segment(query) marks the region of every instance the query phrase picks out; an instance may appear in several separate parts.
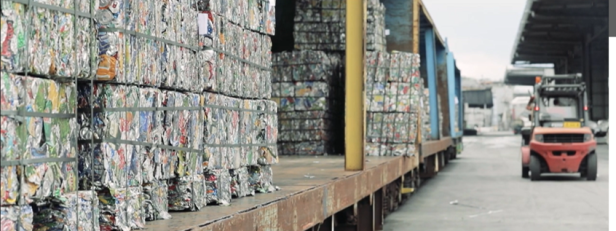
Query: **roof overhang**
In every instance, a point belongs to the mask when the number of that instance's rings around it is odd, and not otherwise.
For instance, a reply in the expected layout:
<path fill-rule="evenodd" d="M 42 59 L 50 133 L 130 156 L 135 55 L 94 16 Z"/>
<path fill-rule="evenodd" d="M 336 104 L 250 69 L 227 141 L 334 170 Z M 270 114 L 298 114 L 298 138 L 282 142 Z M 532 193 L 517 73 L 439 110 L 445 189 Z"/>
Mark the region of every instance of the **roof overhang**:
<path fill-rule="evenodd" d="M 527 0 L 527 4 L 522 18 L 514 45 L 511 57 L 511 65 L 518 62 L 535 63 L 547 63 L 558 64 L 582 55 L 582 48 L 584 44 L 588 43 L 607 31 L 609 13 L 608 10 L 608 0 Z"/>
<path fill-rule="evenodd" d="M 505 84 L 512 85 L 518 85 L 533 86 L 535 83 L 535 77 L 539 76 L 554 75 L 554 69 L 550 67 L 515 67 L 513 68 L 507 69 L 505 77 Z"/>
<path fill-rule="evenodd" d="M 420 35 L 423 40 L 424 33 L 426 29 L 433 29 L 435 36 L 436 44 L 441 47 L 445 48 L 446 46 L 446 42 L 441 36 L 432 18 L 423 2 L 423 0 L 416 0 L 419 2 L 420 10 L 419 9 L 420 15 Z"/>

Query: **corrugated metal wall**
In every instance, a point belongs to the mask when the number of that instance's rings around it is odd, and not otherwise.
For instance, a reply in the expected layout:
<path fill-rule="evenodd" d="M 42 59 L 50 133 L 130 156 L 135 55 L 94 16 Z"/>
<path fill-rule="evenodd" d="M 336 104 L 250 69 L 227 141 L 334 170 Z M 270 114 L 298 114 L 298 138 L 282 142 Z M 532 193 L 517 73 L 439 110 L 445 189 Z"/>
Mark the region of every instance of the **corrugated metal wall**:
<path fill-rule="evenodd" d="M 608 59 L 609 61 L 608 52 L 608 37 L 606 32 L 605 36 L 600 36 L 590 43 L 590 61 L 589 59 L 591 83 L 588 83 L 590 89 L 588 92 L 591 110 L 590 113 L 591 120 L 596 121 L 602 119 L 607 119 L 609 116 L 609 99 L 608 78 L 609 66 Z"/>
<path fill-rule="evenodd" d="M 387 50 L 390 51 L 395 50 L 407 52 L 412 52 L 412 19 L 413 5 L 411 0 L 402 1 L 396 0 L 380 0 L 386 6 L 386 18 L 385 16 L 386 29 L 390 29 L 390 34 L 386 37 L 387 45 Z"/>

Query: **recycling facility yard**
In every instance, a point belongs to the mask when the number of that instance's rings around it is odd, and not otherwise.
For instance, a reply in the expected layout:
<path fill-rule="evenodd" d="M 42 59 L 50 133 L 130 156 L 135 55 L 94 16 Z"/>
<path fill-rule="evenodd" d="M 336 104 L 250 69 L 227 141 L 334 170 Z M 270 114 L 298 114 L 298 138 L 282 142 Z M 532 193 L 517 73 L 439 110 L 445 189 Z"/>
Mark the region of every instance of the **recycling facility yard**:
<path fill-rule="evenodd" d="M 555 175 L 543 174 L 542 181 L 534 182 L 520 177 L 520 136 L 499 134 L 495 135 L 486 135 L 464 137 L 465 150 L 457 159 L 453 161 L 434 178 L 425 182 L 420 190 L 395 212 L 385 219 L 384 231 L 401 230 L 439 230 L 443 231 L 456 230 L 480 230 L 607 230 L 609 225 L 608 211 L 609 163 L 608 145 L 600 144 L 597 149 L 599 171 L 597 181 L 587 181 L 575 174 L 567 175 Z"/>

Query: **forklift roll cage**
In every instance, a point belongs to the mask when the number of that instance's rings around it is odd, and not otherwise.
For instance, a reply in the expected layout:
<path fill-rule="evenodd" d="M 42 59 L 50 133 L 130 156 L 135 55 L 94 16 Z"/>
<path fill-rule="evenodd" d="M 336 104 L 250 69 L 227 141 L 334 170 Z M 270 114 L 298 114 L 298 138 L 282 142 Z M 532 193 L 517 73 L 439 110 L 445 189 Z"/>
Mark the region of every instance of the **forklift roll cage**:
<path fill-rule="evenodd" d="M 540 124 L 540 119 L 539 115 L 540 111 L 540 107 L 539 103 L 545 98 L 567 97 L 576 98 L 578 102 L 577 113 L 581 118 L 582 126 L 586 126 L 586 122 L 589 117 L 588 112 L 587 101 L 586 86 L 580 74 L 570 74 L 566 75 L 556 75 L 552 76 L 536 77 L 536 83 L 534 89 L 534 96 L 530 98 L 529 105 L 535 102 L 535 106 L 533 110 L 533 123 L 535 126 Z M 584 105 L 581 108 L 580 105 Z"/>

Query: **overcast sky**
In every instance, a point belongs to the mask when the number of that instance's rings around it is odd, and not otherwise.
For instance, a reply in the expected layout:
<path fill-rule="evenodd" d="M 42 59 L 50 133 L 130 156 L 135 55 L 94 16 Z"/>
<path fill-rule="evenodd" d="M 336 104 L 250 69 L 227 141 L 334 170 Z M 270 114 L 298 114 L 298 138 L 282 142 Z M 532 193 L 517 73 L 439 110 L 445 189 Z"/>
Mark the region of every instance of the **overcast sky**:
<path fill-rule="evenodd" d="M 441 36 L 448 39 L 449 49 L 453 52 L 462 75 L 466 77 L 479 78 L 485 78 L 499 80 L 504 78 L 505 71 L 510 62 L 513 46 L 527 0 L 423 0 Z"/>

